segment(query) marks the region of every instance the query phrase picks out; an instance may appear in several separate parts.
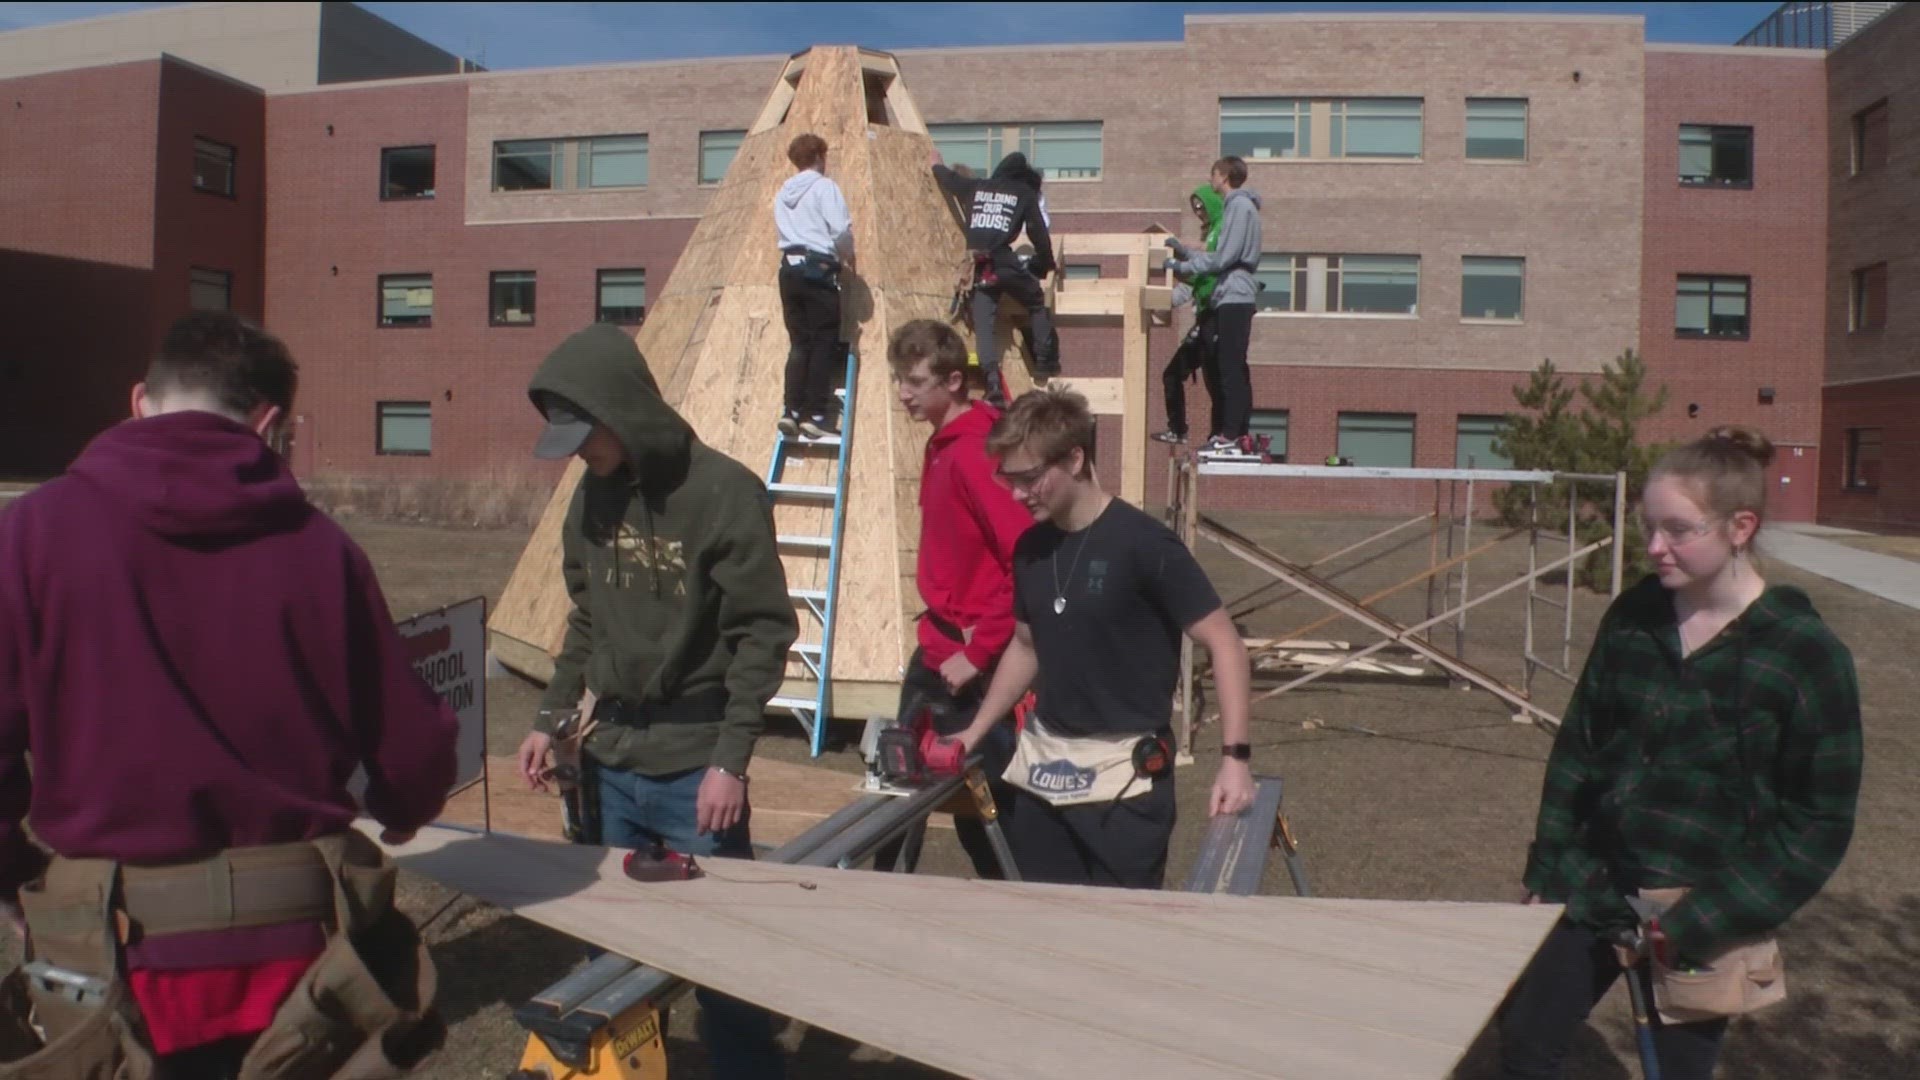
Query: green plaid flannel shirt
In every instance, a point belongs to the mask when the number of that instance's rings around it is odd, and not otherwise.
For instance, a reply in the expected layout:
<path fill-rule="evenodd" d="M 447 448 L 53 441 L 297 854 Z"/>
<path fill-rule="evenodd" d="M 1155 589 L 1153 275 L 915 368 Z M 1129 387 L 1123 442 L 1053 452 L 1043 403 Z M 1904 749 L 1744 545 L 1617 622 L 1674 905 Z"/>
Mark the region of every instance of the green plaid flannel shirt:
<path fill-rule="evenodd" d="M 1676 955 L 1698 963 L 1742 939 L 1772 931 L 1816 894 L 1840 864 L 1852 837 L 1863 755 L 1858 689 L 1852 655 L 1827 628 L 1802 590 L 1773 586 L 1714 639 L 1682 660 L 1676 615 L 1669 592 L 1650 576 L 1615 600 L 1605 616 L 1548 761 L 1538 822 L 1524 877 L 1528 890 L 1565 906 L 1574 924 L 1602 930 L 1636 921 L 1623 896 L 1624 887 L 1692 887 L 1687 897 L 1659 919 Z"/>

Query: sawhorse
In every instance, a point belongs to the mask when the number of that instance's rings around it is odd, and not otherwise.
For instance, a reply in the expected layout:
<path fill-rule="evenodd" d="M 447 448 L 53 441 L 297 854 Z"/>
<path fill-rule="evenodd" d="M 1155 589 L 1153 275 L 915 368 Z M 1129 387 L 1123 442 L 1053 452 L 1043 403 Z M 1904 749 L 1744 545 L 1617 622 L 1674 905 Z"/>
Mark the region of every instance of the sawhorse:
<path fill-rule="evenodd" d="M 1211 820 L 1199 854 L 1182 891 L 1194 893 L 1222 893 L 1244 896 L 1256 895 L 1261 884 L 1270 850 L 1281 849 L 1297 895 L 1304 897 L 1311 895 L 1292 832 L 1282 809 L 1282 780 L 1273 776 L 1255 776 L 1256 789 L 1253 804 L 1241 814 Z"/>
<path fill-rule="evenodd" d="M 544 990 L 514 1011 L 515 1019 L 530 1032 L 519 1067 L 508 1080 L 665 1080 L 667 1075 L 663 1025 L 664 1009 L 692 987 L 677 977 L 608 952 Z M 861 796 L 765 857 L 774 863 L 852 869 L 891 841 L 902 840 L 916 851 L 928 816 L 970 793 L 985 822 L 1008 880 L 1018 880 L 983 774 L 975 760 L 964 775 L 940 778 L 904 794 L 873 793 Z M 911 867 L 903 852 L 893 868 Z"/>

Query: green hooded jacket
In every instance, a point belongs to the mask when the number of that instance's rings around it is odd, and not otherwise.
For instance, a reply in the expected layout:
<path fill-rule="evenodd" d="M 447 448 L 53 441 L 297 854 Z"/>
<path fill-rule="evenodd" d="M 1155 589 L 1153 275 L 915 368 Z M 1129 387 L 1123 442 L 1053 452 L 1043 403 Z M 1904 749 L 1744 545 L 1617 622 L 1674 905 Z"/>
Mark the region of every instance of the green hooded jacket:
<path fill-rule="evenodd" d="M 571 335 L 540 366 L 528 389 L 537 407 L 546 393 L 559 395 L 614 432 L 627 451 L 628 465 L 610 478 L 584 473 L 563 525 L 563 575 L 574 609 L 534 728 L 551 733 L 555 712 L 573 708 L 586 688 L 633 706 L 643 722 L 600 723 L 585 747 L 600 764 L 645 775 L 665 775 L 708 765 L 743 774 L 765 722 L 764 709 L 780 687 L 797 626 L 763 482 L 741 464 L 700 442 L 688 423 L 665 402 L 635 342 L 617 326 L 599 324 Z"/>
<path fill-rule="evenodd" d="M 1192 197 L 1200 200 L 1206 214 L 1206 224 L 1202 234 L 1206 251 L 1216 251 L 1224 209 L 1223 200 L 1210 184 L 1203 183 L 1194 190 Z M 1196 310 L 1204 310 L 1208 305 L 1217 282 L 1217 274 L 1200 274 L 1189 283 Z"/>

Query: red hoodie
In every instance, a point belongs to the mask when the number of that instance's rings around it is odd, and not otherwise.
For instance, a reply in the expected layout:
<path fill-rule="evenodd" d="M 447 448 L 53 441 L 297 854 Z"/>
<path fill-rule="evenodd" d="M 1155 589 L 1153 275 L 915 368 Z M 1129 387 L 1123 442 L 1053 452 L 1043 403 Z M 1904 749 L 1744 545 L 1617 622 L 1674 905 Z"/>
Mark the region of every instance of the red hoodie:
<path fill-rule="evenodd" d="M 0 897 L 11 899 L 45 864 L 21 825 L 29 811 L 38 840 L 62 855 L 158 864 L 204 857 L 226 848 L 310 839 L 344 830 L 359 814 L 347 782 L 365 764 L 367 812 L 388 828 L 411 831 L 437 817 L 455 773 L 456 719 L 414 672 L 366 556 L 331 519 L 313 509 L 282 460 L 250 429 L 208 412 L 181 412 L 118 424 L 95 439 L 62 477 L 19 499 L 0 518 Z M 129 957 L 130 966 L 170 969 L 227 964 L 209 971 L 156 970 L 136 982 L 161 1053 L 238 1024 L 242 1035 L 257 1016 L 208 1016 L 222 1008 L 270 1016 L 271 984 L 287 984 L 317 949 L 313 926 L 227 932 L 194 944 Z M 222 1006 L 207 998 L 210 979 L 230 992 Z"/>
<path fill-rule="evenodd" d="M 975 667 L 985 672 L 1001 655 L 1013 633 L 1011 562 L 1015 542 L 1034 519 L 994 477 L 994 462 L 985 449 L 986 436 L 1001 413 L 984 402 L 975 402 L 969 410 L 934 432 L 926 447 L 920 490 L 922 524 L 917 566 L 917 586 L 928 611 L 959 630 L 973 629 L 971 640 L 964 647 L 923 618 L 919 621 L 918 636 L 925 664 L 936 669 L 955 653 L 963 651 Z"/>

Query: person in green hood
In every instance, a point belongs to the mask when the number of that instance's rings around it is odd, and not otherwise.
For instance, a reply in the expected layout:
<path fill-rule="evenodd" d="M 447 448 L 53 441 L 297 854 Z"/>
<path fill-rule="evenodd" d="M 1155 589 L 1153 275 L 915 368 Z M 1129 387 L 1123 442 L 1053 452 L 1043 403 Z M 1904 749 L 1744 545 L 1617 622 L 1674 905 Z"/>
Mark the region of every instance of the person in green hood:
<path fill-rule="evenodd" d="M 555 726 L 591 691 L 594 702 L 581 752 L 582 788 L 597 795 L 599 842 L 618 848 L 665 847 L 685 854 L 752 858 L 747 773 L 767 704 L 779 688 L 798 631 L 763 482 L 743 465 L 701 443 L 689 424 L 664 400 L 634 340 L 612 324 L 597 324 L 570 336 L 544 360 L 530 383 L 529 394 L 547 422 L 534 451 L 543 458 L 581 457 L 586 468 L 564 520 L 562 569 L 573 608 L 554 671 L 518 760 L 529 786 L 545 789 Z M 719 1078 L 779 1077 L 783 1070 L 769 1015 L 761 1009 L 701 990 L 702 1028 Z"/>
<path fill-rule="evenodd" d="M 1182 282 L 1173 293 L 1172 304 L 1176 308 L 1190 301 L 1194 306 L 1196 320 L 1162 374 L 1169 428 L 1152 436 L 1157 441 L 1180 445 L 1188 441 L 1185 384 L 1195 372 L 1201 373 L 1211 404 L 1210 440 L 1221 433 L 1223 417 L 1219 370 L 1217 363 L 1217 336 L 1211 300 L 1218 278 L 1216 273 L 1200 273 Z M 1225 202 L 1210 184 L 1200 184 L 1190 195 L 1190 206 L 1201 225 L 1205 251 L 1215 251 L 1217 247 Z"/>

